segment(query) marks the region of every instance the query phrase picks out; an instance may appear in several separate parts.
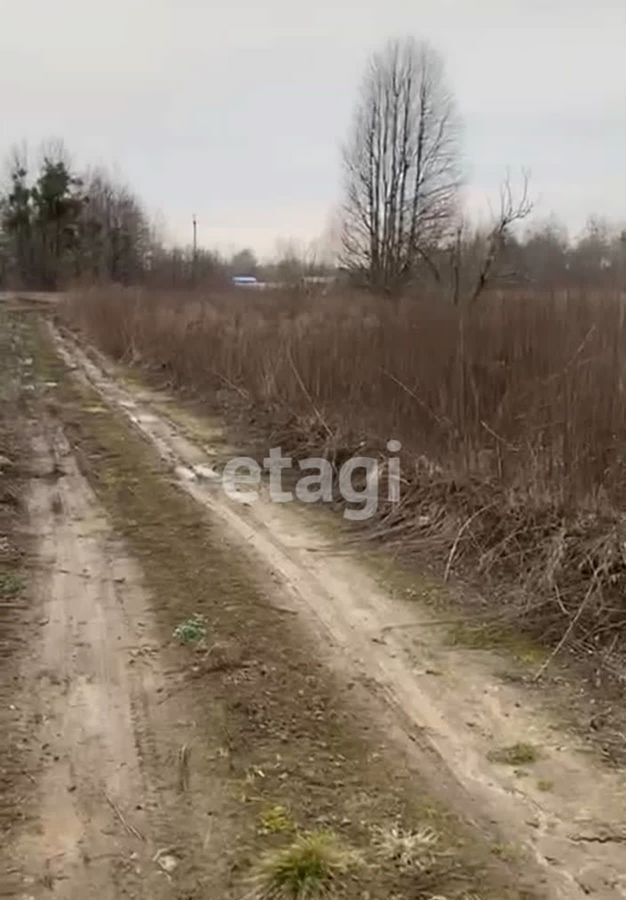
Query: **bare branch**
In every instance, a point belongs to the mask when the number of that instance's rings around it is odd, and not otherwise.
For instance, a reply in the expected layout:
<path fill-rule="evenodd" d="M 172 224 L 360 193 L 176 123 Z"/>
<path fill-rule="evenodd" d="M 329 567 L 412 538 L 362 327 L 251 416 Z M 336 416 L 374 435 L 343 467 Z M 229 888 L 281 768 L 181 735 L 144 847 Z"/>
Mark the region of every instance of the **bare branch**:
<path fill-rule="evenodd" d="M 513 224 L 526 219 L 533 209 L 533 202 L 529 196 L 529 175 L 525 170 L 522 174 L 522 189 L 519 199 L 515 198 L 508 173 L 500 189 L 500 210 L 499 215 L 488 236 L 487 251 L 480 268 L 476 284 L 470 298 L 470 303 L 474 304 L 479 299 L 492 275 L 494 266 L 503 249 L 508 234 Z"/>

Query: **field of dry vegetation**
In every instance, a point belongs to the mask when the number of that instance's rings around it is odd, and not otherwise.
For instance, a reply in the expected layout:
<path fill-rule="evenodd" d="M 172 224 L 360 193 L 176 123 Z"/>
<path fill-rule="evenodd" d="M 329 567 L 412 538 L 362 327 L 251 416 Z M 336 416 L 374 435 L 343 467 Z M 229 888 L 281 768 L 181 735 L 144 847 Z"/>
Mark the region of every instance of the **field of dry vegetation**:
<path fill-rule="evenodd" d="M 520 623 L 552 644 L 599 652 L 608 660 L 620 647 L 626 620 L 626 531 L 623 512 L 626 499 L 625 298 L 618 292 L 544 293 L 519 291 L 484 296 L 470 309 L 426 299 L 397 300 L 349 293 L 321 296 L 282 292 L 177 295 L 115 288 L 86 291 L 70 300 L 63 315 L 113 358 L 159 372 L 174 389 L 186 389 L 201 397 L 233 401 L 265 423 L 268 440 L 296 456 L 327 455 L 337 463 L 364 447 L 379 454 L 384 475 L 385 444 L 392 437 L 402 442 L 404 485 L 399 506 L 382 506 L 365 537 L 396 543 L 403 554 L 429 554 L 447 575 L 453 570 L 475 580 L 493 600 L 494 614 Z"/>

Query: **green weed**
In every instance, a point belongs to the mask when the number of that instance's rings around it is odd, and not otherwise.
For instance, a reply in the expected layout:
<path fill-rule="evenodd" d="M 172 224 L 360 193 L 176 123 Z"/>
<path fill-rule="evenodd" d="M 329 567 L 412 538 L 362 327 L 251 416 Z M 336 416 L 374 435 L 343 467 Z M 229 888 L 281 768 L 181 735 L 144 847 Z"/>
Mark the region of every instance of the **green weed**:
<path fill-rule="evenodd" d="M 195 614 L 177 625 L 173 632 L 173 637 L 183 644 L 197 643 L 206 637 L 206 628 L 204 615 Z"/>

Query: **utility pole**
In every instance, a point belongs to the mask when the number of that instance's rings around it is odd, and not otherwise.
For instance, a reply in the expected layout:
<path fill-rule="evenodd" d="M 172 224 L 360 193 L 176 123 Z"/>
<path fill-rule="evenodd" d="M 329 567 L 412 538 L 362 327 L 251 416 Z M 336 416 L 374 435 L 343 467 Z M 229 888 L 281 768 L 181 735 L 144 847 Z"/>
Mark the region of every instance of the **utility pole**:
<path fill-rule="evenodd" d="M 193 236 L 192 253 L 192 284 L 194 287 L 196 283 L 197 267 L 197 218 L 195 212 L 192 217 Z"/>

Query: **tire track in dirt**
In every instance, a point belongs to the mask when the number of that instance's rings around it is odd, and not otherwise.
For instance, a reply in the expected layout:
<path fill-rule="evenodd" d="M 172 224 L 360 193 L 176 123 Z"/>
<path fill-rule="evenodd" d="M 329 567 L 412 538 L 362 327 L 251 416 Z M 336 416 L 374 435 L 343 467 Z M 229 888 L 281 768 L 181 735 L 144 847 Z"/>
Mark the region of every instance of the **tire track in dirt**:
<path fill-rule="evenodd" d="M 166 716 L 159 699 L 167 681 L 158 661 L 159 644 L 140 570 L 127 554 L 113 532 L 88 483 L 80 473 L 59 423 L 45 418 L 33 440 L 33 476 L 27 502 L 30 526 L 38 544 L 35 557 L 33 642 L 19 677 L 24 691 L 17 699 L 17 710 L 30 710 L 30 750 L 25 750 L 24 763 L 36 776 L 39 811 L 28 827 L 22 827 L 11 851 L 15 895 L 25 898 L 53 897 L 68 900 L 94 895 L 104 899 L 172 897 L 168 866 L 176 866 L 180 890 L 188 883 L 188 898 L 200 896 L 218 871 L 214 861 L 192 852 L 206 829 L 206 806 L 219 806 L 224 787 L 219 778 L 195 775 L 197 792 L 181 803 L 177 783 L 177 755 L 182 739 L 193 742 L 193 718 L 181 700 L 177 717 Z"/>
<path fill-rule="evenodd" d="M 415 616 L 415 609 L 388 597 L 353 560 L 329 555 L 314 530 L 296 512 L 262 499 L 248 507 L 229 501 L 211 477 L 212 457 L 158 409 L 159 396 L 122 385 L 106 372 L 106 363 L 96 365 L 73 340 L 56 333 L 57 346 L 66 363 L 95 388 L 107 403 L 119 410 L 148 438 L 172 469 L 178 484 L 216 516 L 269 576 L 280 582 L 282 594 L 308 625 L 317 650 L 345 679 L 356 676 L 388 706 L 385 726 L 438 785 L 443 800 L 477 823 L 489 823 L 507 840 L 525 850 L 545 881 L 546 897 L 574 900 L 591 894 L 601 900 L 617 900 L 626 896 L 622 859 L 623 813 L 620 776 L 585 756 L 515 686 L 495 683 L 489 668 L 466 652 L 438 647 L 427 628 L 417 635 L 421 660 L 416 658 L 414 637 L 399 630 L 382 638 L 386 625 Z M 532 770 L 537 779 L 553 785 L 551 792 L 543 792 L 536 783 L 488 760 L 489 750 L 529 739 L 546 751 Z M 604 842 L 576 839 L 579 832 L 608 832 L 614 839 Z M 424 672 L 443 668 L 444 678 L 424 678 Z"/>

